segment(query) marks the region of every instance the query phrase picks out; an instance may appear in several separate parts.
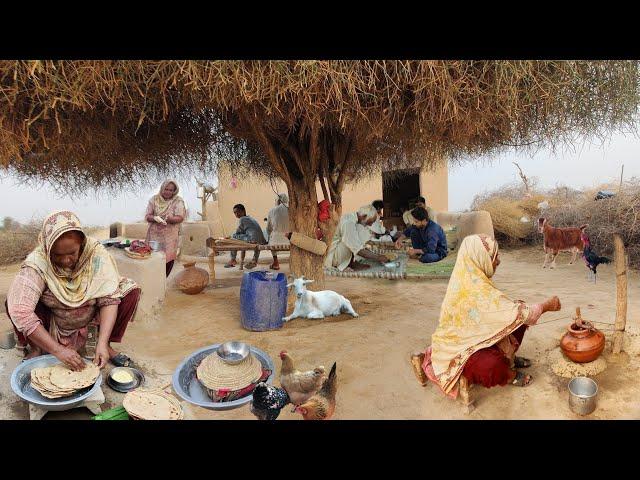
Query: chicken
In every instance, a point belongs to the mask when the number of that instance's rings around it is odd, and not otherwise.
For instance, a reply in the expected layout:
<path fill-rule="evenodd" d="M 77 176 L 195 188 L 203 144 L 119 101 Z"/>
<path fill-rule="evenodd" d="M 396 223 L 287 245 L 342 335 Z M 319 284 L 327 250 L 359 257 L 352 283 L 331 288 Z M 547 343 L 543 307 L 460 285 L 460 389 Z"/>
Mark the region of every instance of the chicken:
<path fill-rule="evenodd" d="M 276 387 L 268 385 L 261 381 L 255 388 L 253 392 L 253 398 L 250 407 L 251 412 L 260 420 L 273 420 L 277 419 L 281 411 L 290 401 L 289 396 L 283 388 Z"/>
<path fill-rule="evenodd" d="M 296 406 L 295 411 L 301 414 L 304 420 L 329 420 L 333 415 L 335 410 L 337 385 L 336 380 L 336 363 L 334 363 L 328 377 L 324 382 L 318 393 L 314 395 L 301 405 Z"/>
<path fill-rule="evenodd" d="M 587 236 L 583 234 L 582 239 L 585 246 L 583 252 L 583 257 L 588 268 L 593 273 L 594 281 L 596 281 L 597 277 L 597 266 L 601 264 L 608 264 L 612 261 L 608 258 L 603 256 L 599 256 L 592 250 L 590 242 Z"/>
<path fill-rule="evenodd" d="M 289 396 L 291 403 L 298 405 L 304 402 L 318 391 L 322 384 L 324 378 L 325 370 L 324 366 L 319 366 L 310 371 L 301 372 L 295 369 L 292 359 L 285 350 L 279 354 L 282 361 L 280 380 L 282 388 L 284 388 Z"/>

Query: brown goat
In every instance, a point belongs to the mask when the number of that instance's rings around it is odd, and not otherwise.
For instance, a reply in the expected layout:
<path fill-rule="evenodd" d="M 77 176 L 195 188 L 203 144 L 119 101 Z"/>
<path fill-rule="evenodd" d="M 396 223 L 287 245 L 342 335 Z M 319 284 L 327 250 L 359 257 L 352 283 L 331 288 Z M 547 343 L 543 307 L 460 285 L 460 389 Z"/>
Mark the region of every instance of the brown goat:
<path fill-rule="evenodd" d="M 550 266 L 551 270 L 556 267 L 555 260 L 560 251 L 573 251 L 573 257 L 569 264 L 573 264 L 577 257 L 578 252 L 582 252 L 584 248 L 584 244 L 581 237 L 584 230 L 588 225 L 586 224 L 579 227 L 560 228 L 556 228 L 548 224 L 546 218 L 539 218 L 538 222 L 539 232 L 543 234 L 544 239 L 543 243 L 545 254 L 545 258 L 543 268 L 547 267 L 549 255 L 552 255 L 552 262 Z"/>

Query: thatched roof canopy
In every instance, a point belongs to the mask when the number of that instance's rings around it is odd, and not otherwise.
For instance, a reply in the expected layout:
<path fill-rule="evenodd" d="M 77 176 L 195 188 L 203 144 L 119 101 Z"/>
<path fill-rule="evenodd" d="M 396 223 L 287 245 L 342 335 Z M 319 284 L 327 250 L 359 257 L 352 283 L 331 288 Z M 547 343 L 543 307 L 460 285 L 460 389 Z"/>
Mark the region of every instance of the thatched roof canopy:
<path fill-rule="evenodd" d="M 419 161 L 431 164 L 468 155 L 489 153 L 510 145 L 549 144 L 571 140 L 577 135 L 603 134 L 622 128 L 635 129 L 639 102 L 638 63 L 634 61 L 0 61 L 0 164 L 12 167 L 19 175 L 45 179 L 74 188 L 134 181 L 150 173 L 182 166 L 209 169 L 220 159 L 241 166 L 260 165 L 266 174 L 301 176 L 320 170 L 320 162 L 307 169 L 304 158 L 314 158 L 314 144 L 326 149 L 329 170 L 339 169 L 339 154 L 330 150 L 341 138 L 352 161 L 349 165 L 349 175 L 380 165 Z M 288 156 L 275 145 L 272 154 L 286 157 L 281 164 L 268 159 L 269 142 L 284 145 L 295 135 L 299 145 Z"/>

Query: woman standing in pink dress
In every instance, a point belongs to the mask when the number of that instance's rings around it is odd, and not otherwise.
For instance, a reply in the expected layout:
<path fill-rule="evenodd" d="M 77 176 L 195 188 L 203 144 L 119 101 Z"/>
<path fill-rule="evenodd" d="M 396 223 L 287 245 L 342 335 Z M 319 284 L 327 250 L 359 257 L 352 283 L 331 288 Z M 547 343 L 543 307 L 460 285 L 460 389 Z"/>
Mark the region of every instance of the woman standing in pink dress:
<path fill-rule="evenodd" d="M 168 277 L 172 269 L 176 257 L 181 224 L 184 220 L 186 216 L 186 208 L 183 199 L 178 195 L 179 189 L 177 183 L 173 180 L 167 180 L 161 185 L 159 193 L 153 196 L 150 200 L 146 211 L 145 220 L 150 223 L 146 238 L 147 242 L 152 241 L 157 241 L 160 246 L 160 250 L 164 251 L 166 256 L 166 276 Z"/>

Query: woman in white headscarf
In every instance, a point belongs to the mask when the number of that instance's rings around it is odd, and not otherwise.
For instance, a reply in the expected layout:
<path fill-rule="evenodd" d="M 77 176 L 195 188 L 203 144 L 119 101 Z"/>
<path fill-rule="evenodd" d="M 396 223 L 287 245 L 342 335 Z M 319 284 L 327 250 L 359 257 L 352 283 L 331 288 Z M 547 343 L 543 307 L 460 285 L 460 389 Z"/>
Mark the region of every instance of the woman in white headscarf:
<path fill-rule="evenodd" d="M 267 223 L 268 245 L 287 245 L 290 243 L 286 235 L 289 231 L 289 207 L 288 209 L 289 200 L 287 194 L 279 193 L 276 199 L 276 206 L 269 211 L 267 219 Z M 272 251 L 273 261 L 270 268 L 274 270 L 279 270 L 280 268 L 276 250 Z"/>
<path fill-rule="evenodd" d="M 162 183 L 159 193 L 153 196 L 149 201 L 145 215 L 145 219 L 149 224 L 146 241 L 157 241 L 160 246 L 160 250 L 164 251 L 166 256 L 166 276 L 168 277 L 172 269 L 177 253 L 181 223 L 186 219 L 186 208 L 183 199 L 178 195 L 179 189 L 177 181 L 169 179 Z"/>

